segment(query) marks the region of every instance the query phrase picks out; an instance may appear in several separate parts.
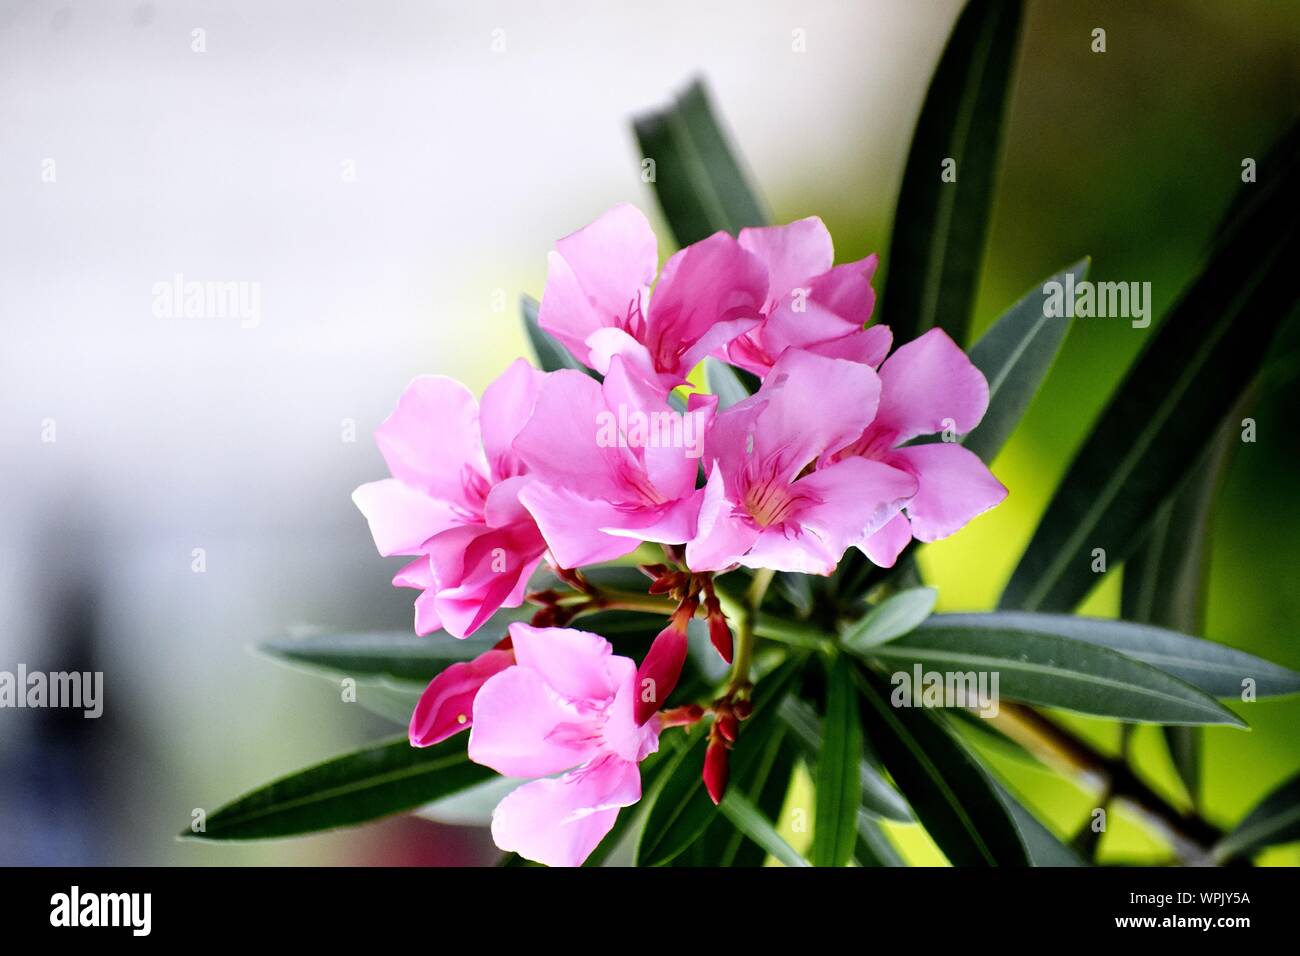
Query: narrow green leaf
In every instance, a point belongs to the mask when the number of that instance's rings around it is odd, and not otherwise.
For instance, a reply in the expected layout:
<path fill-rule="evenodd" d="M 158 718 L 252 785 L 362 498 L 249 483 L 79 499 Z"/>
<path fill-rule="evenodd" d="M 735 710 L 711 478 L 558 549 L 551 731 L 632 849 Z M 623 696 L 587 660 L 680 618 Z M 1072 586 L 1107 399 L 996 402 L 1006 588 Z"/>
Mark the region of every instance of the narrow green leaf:
<path fill-rule="evenodd" d="M 995 709 L 999 697 L 1131 721 L 1176 724 L 1244 724 L 1238 717 L 1203 691 L 1152 666 L 1102 646 L 1069 638 L 1042 626 L 1038 615 L 1022 615 L 1019 619 L 982 615 L 939 615 L 904 638 L 867 650 L 864 655 L 904 672 L 911 680 L 913 700 L 922 693 L 911 673 L 918 668 L 925 673 L 937 672 L 947 678 L 965 675 L 960 685 L 971 707 L 984 707 L 986 701 L 972 699 L 987 691 Z M 1071 619 L 1085 622 L 1074 629 L 1101 631 L 1114 622 L 1091 622 L 1086 619 Z"/>
<path fill-rule="evenodd" d="M 600 381 L 601 376 L 578 361 L 563 344 L 541 328 L 538 319 L 539 302 L 525 294 L 521 299 L 521 313 L 526 333 L 540 369 L 549 372 L 564 369 L 578 370 Z"/>
<path fill-rule="evenodd" d="M 637 849 L 637 866 L 654 866 L 668 863 L 696 840 L 716 816 L 716 808 L 705 790 L 701 776 L 708 736 L 703 727 L 695 728 L 692 741 L 666 770 L 664 782 L 654 796 Z M 746 778 L 752 765 L 762 759 L 767 736 L 774 726 L 780 701 L 787 694 L 805 664 L 803 658 L 793 658 L 757 683 L 752 699 L 753 715 L 741 725 L 739 738 L 729 758 L 732 778 Z"/>
<path fill-rule="evenodd" d="M 924 827 L 954 866 L 1025 866 L 1030 861 L 1016 825 L 992 781 L 975 757 L 942 724 L 936 716 L 922 708 L 892 708 L 889 702 L 890 686 L 874 675 L 859 670 L 861 696 L 868 706 L 864 718 L 868 738 L 875 744 L 888 769 Z"/>
<path fill-rule="evenodd" d="M 696 79 L 669 106 L 634 119 L 634 130 L 644 158 L 654 161 L 655 193 L 679 246 L 685 247 L 722 229 L 734 235 L 743 227 L 766 225 L 768 217 L 714 113 L 704 83 Z"/>
<path fill-rule="evenodd" d="M 844 647 L 855 653 L 861 653 L 874 646 L 894 640 L 910 632 L 927 619 L 933 611 L 937 598 L 937 589 L 930 587 L 921 587 L 905 590 L 893 595 L 874 608 L 847 629 L 841 640 Z"/>
<path fill-rule="evenodd" d="M 750 393 L 737 375 L 733 367 L 712 357 L 705 357 L 705 374 L 709 390 L 719 398 L 718 411 L 722 411 L 749 397 Z"/>
<path fill-rule="evenodd" d="M 1210 641 L 1181 634 L 1167 629 L 1127 622 L 1067 615 L 1036 614 L 1027 612 L 995 612 L 988 614 L 964 614 L 938 615 L 929 622 L 938 628 L 1005 631 L 1012 634 L 1030 632 L 1051 635 L 1110 649 L 1172 675 L 1215 698 L 1240 697 L 1245 679 L 1254 681 L 1256 696 L 1280 696 L 1300 691 L 1300 674 L 1241 651 Z"/>
<path fill-rule="evenodd" d="M 863 739 L 863 758 L 859 768 L 862 796 L 862 809 L 871 816 L 899 822 L 913 822 L 913 817 L 904 799 L 885 777 L 876 754 Z M 822 726 L 817 714 L 809 704 L 792 695 L 784 700 L 780 707 L 780 715 L 810 766 L 815 766 L 822 738 Z"/>
<path fill-rule="evenodd" d="M 811 858 L 816 866 L 845 866 L 853 854 L 857 829 L 856 820 L 862 800 L 862 783 L 860 769 L 863 752 L 863 738 L 851 661 L 838 654 L 829 667 L 826 701 L 826 713 L 817 761 L 814 839 Z"/>
<path fill-rule="evenodd" d="M 900 867 L 908 865 L 889 841 L 877 819 L 863 810 L 858 815 L 854 860 L 860 867 Z"/>
<path fill-rule="evenodd" d="M 238 798 L 208 816 L 204 833 L 181 832 L 181 837 L 208 840 L 248 840 L 291 836 L 357 824 L 416 808 L 475 785 L 495 775 L 490 769 L 471 762 L 465 752 L 465 738 L 459 735 L 430 748 L 414 749 L 405 738 L 371 746 L 330 760 L 278 780 Z"/>
<path fill-rule="evenodd" d="M 1234 412 L 1219 429 L 1219 435 L 1184 485 L 1171 500 L 1164 502 L 1140 548 L 1124 563 L 1121 615 L 1126 620 L 1155 625 L 1191 634 L 1203 632 L 1211 509 L 1231 449 L 1236 440 L 1239 415 Z M 1191 727 L 1165 727 L 1162 731 L 1171 760 L 1194 805 L 1200 805 L 1202 731 Z M 1240 404 L 1235 412 L 1246 411 Z"/>
<path fill-rule="evenodd" d="M 739 792 L 752 802 L 763 816 L 774 821 L 778 819 L 785 802 L 798 754 L 798 746 L 783 724 L 777 723 L 771 729 L 762 757 L 755 762 L 745 781 L 733 780 L 728 789 L 739 786 Z M 764 864 L 768 851 L 750 839 L 723 815 L 718 814 L 698 842 L 704 859 L 710 866 L 729 867 L 758 867 Z"/>
<path fill-rule="evenodd" d="M 773 826 L 757 809 L 751 802 L 737 791 L 729 789 L 719 806 L 720 810 L 742 831 L 786 866 L 805 867 L 811 865 L 782 838 Z"/>
<path fill-rule="evenodd" d="M 1031 865 L 1038 867 L 1071 867 L 1086 866 L 1085 862 L 1053 833 L 999 781 L 994 780 L 995 789 L 1012 816 L 1028 853 Z"/>
<path fill-rule="evenodd" d="M 1220 862 L 1234 856 L 1248 854 L 1264 848 L 1300 840 L 1300 773 L 1280 785 L 1266 797 L 1242 820 L 1240 824 L 1217 844 L 1213 852 L 1215 859 Z"/>
<path fill-rule="evenodd" d="M 958 18 L 931 81 L 913 136 L 895 214 L 882 314 L 894 330 L 895 340 L 903 343 L 936 326 L 944 328 L 956 342 L 963 344 L 972 311 L 998 165 L 1005 106 L 1011 81 L 1021 15 L 1020 0 L 970 0 Z M 945 163 L 954 161 L 955 181 L 944 181 Z"/>
<path fill-rule="evenodd" d="M 1074 320 L 1066 317 L 1046 316 L 1044 288 L 1050 283 L 1065 283 L 1070 275 L 1076 284 L 1087 276 L 1091 260 L 1083 259 L 1032 288 L 988 329 L 970 351 L 970 360 L 985 376 L 989 385 L 989 402 L 987 410 L 979 425 L 963 439 L 963 445 L 990 464 L 1013 432 L 1048 374 Z"/>
<path fill-rule="evenodd" d="M 397 680 L 426 682 L 454 663 L 471 659 L 488 650 L 501 639 L 505 632 L 505 623 L 499 628 L 486 626 L 477 634 L 464 640 L 454 640 L 445 635 L 418 636 L 409 631 L 325 634 L 293 639 L 281 639 L 263 643 L 259 648 L 263 653 L 306 668 L 351 677 L 379 677 Z M 526 616 L 532 608 L 515 609 L 515 619 Z"/>
<path fill-rule="evenodd" d="M 1136 551 L 1162 504 L 1177 490 L 1259 370 L 1277 330 L 1298 309 L 1300 290 L 1293 278 L 1294 264 L 1300 256 L 1300 231 L 1294 211 L 1300 204 L 1300 153 L 1294 133 L 1258 167 L 1258 181 L 1242 187 L 1255 201 L 1234 206 L 1200 275 L 1186 287 L 1124 379 L 1070 465 L 1003 594 L 1000 606 L 1028 610 L 1071 611 L 1100 579 L 1091 569 L 1097 548 L 1103 550 L 1108 566 L 1118 566 Z"/>

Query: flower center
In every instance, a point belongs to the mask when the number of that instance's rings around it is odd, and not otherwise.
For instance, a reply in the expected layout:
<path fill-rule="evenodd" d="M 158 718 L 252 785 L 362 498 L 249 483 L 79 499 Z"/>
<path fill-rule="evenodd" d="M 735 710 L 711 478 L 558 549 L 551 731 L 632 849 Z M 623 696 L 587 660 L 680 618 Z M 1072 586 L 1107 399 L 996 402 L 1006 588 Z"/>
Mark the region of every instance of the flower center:
<path fill-rule="evenodd" d="M 758 525 L 765 528 L 774 525 L 783 523 L 791 517 L 802 498 L 787 485 L 778 481 L 773 476 L 750 485 L 745 497 L 744 504 L 747 511 Z"/>

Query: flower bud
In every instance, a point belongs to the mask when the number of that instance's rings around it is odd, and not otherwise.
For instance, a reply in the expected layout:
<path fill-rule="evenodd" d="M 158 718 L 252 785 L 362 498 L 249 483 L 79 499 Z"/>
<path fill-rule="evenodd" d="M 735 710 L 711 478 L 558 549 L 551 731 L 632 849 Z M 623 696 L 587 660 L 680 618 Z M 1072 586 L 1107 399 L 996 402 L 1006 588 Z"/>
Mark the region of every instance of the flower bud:
<path fill-rule="evenodd" d="M 472 722 L 473 701 L 481 686 L 492 676 L 515 663 L 514 649 L 493 648 L 473 660 L 451 665 L 432 680 L 423 693 L 411 717 L 408 733 L 412 747 L 426 747 L 441 742 L 459 731 L 469 728 Z"/>
<path fill-rule="evenodd" d="M 708 794 L 715 805 L 719 804 L 723 798 L 728 783 L 729 771 L 729 755 L 725 744 L 720 738 L 714 737 L 710 742 L 706 751 L 703 770 L 703 778 Z"/>
<path fill-rule="evenodd" d="M 659 709 L 674 689 L 679 678 L 687 652 L 687 636 L 670 623 L 656 638 L 638 670 L 635 703 L 635 719 L 638 726 L 645 724 Z"/>

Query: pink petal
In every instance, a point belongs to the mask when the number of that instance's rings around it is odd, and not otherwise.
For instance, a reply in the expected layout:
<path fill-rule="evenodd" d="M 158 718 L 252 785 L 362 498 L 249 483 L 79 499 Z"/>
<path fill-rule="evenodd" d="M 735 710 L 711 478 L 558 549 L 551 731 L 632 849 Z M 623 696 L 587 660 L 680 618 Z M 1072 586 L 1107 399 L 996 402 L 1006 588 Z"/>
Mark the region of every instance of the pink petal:
<path fill-rule="evenodd" d="M 610 667 L 612 648 L 609 642 L 596 634 L 569 628 L 538 628 L 522 622 L 510 624 L 509 631 L 519 665 L 535 670 L 556 692 L 572 700 L 610 700 L 618 689 Z"/>
<path fill-rule="evenodd" d="M 393 476 L 432 497 L 455 503 L 471 502 L 465 488 L 468 474 L 486 475 L 487 468 L 481 445 L 477 404 L 472 394 L 459 382 L 443 376 L 422 376 L 414 379 L 400 397 L 397 407 L 376 430 L 376 442 Z"/>
<path fill-rule="evenodd" d="M 512 666 L 491 677 L 484 683 L 474 700 L 468 755 L 475 762 L 489 767 L 506 776 L 531 777 L 547 775 L 569 769 L 596 757 L 601 751 L 598 725 L 593 712 L 570 701 L 548 685 L 540 673 L 528 667 Z"/>
<path fill-rule="evenodd" d="M 742 229 L 738 240 L 740 246 L 757 257 L 766 267 L 768 275 L 768 308 L 797 288 L 807 288 L 811 279 L 831 269 L 834 257 L 832 238 L 819 217 L 810 217 L 784 225 Z"/>
<path fill-rule="evenodd" d="M 556 251 L 550 254 L 547 280 L 539 311 L 539 325 L 563 342 L 580 361 L 587 361 L 586 339 L 599 328 L 623 326 L 633 305 L 640 302 L 644 291 L 653 281 L 658 261 L 657 242 L 652 229 L 642 213 L 632 205 L 622 204 L 612 208 L 594 222 L 557 242 Z"/>
<path fill-rule="evenodd" d="M 525 487 L 519 494 L 520 500 L 531 513 L 555 560 L 563 568 L 573 568 L 615 559 L 636 550 L 639 542 L 634 538 L 607 534 L 600 528 L 620 526 L 628 516 L 609 502 L 590 499 L 569 490 L 536 482 Z"/>
<path fill-rule="evenodd" d="M 588 766 L 554 779 L 537 780 L 523 785 L 507 796 L 496 808 L 492 822 L 492 838 L 499 848 L 549 866 L 580 866 L 614 825 L 620 808 L 635 804 L 641 797 L 640 772 L 635 763 L 608 756 Z"/>
<path fill-rule="evenodd" d="M 810 282 L 810 300 L 819 303 L 860 328 L 870 320 L 874 307 L 876 297 L 871 283 L 878 264 L 878 255 L 872 254 L 864 259 L 834 267 Z"/>
<path fill-rule="evenodd" d="M 521 589 L 541 561 L 547 545 L 531 520 L 494 529 L 484 529 L 465 547 L 461 564 L 461 573 L 455 577 L 438 575 L 442 589 L 436 597 L 436 611 L 444 629 L 458 638 L 467 637 L 479 628 L 502 606 L 518 606 L 522 599 Z"/>
<path fill-rule="evenodd" d="M 636 675 L 637 695 L 635 699 L 635 720 L 638 725 L 644 724 L 657 712 L 676 686 L 685 660 L 688 648 L 687 636 L 671 625 L 658 633 Z"/>
<path fill-rule="evenodd" d="M 492 649 L 470 661 L 453 664 L 435 677 L 423 693 L 412 715 L 409 727 L 409 736 L 412 746 L 425 747 L 435 744 L 470 726 L 474 698 L 485 681 L 514 663 L 513 651 Z"/>
<path fill-rule="evenodd" d="M 464 519 L 446 501 L 436 500 L 396 479 L 385 479 L 361 485 L 353 492 L 352 499 L 367 520 L 378 551 L 383 556 L 420 553 L 423 543 L 432 536 L 460 524 Z"/>
<path fill-rule="evenodd" d="M 757 527 L 737 514 L 733 503 L 727 498 L 721 467 L 714 467 L 706 485 L 698 517 L 696 536 L 687 543 L 686 554 L 687 564 L 692 571 L 720 571 L 738 563 L 741 557 L 753 546 L 759 535 Z"/>
<path fill-rule="evenodd" d="M 811 503 L 795 512 L 795 520 L 826 543 L 830 550 L 842 555 L 847 548 L 864 542 L 888 523 L 917 492 L 918 480 L 909 472 L 880 462 L 862 458 L 850 458 L 813 472 L 795 483 L 794 488 L 798 493 L 809 496 Z"/>
<path fill-rule="evenodd" d="M 934 328 L 896 350 L 879 369 L 882 389 L 875 427 L 897 431 L 896 443 L 904 443 L 915 436 L 941 433 L 949 422 L 958 434 L 966 434 L 978 424 L 987 409 L 989 394 L 986 378 L 942 329 Z"/>
<path fill-rule="evenodd" d="M 515 438 L 530 416 L 545 375 L 521 358 L 512 363 L 484 392 L 481 405 L 480 422 L 484 449 L 494 480 L 499 481 L 517 474 L 520 467 L 512 447 Z"/>
<path fill-rule="evenodd" d="M 874 367 L 879 366 L 888 353 L 892 342 L 892 333 L 888 326 L 875 325 L 854 333 L 811 346 L 809 350 L 821 355 L 849 360 Z"/>
<path fill-rule="evenodd" d="M 894 565 L 898 556 L 912 539 L 911 525 L 904 515 L 898 514 L 872 535 L 860 547 L 870 560 L 879 567 L 888 568 Z"/>
<path fill-rule="evenodd" d="M 888 458 L 891 463 L 908 468 L 918 479 L 919 489 L 916 495 L 906 506 L 913 536 L 922 541 L 934 541 L 954 533 L 975 517 L 1000 503 L 1007 496 L 1007 490 L 972 451 L 954 443 L 941 442 L 896 449 Z"/>
<path fill-rule="evenodd" d="M 667 262 L 651 298 L 644 336 L 640 337 L 649 350 L 659 371 L 675 373 L 683 379 L 691 369 L 684 358 L 687 351 L 720 323 L 759 319 L 767 288 L 767 274 L 761 262 L 742 249 L 735 239 L 725 233 L 719 232 L 676 253 Z M 728 333 L 738 334 L 745 329 L 740 326 L 724 326 Z M 711 342 L 711 348 L 719 347 L 722 342 Z"/>

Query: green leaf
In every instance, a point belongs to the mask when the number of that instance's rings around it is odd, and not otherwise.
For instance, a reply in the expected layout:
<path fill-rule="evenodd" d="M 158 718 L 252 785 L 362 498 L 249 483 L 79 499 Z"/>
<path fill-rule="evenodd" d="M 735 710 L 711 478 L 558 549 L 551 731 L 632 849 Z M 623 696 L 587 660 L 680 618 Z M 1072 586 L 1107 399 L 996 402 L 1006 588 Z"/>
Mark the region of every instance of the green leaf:
<path fill-rule="evenodd" d="M 873 674 L 858 672 L 861 695 L 868 707 L 865 729 L 922 825 L 954 866 L 1024 866 L 1030 861 L 1017 827 L 990 777 L 971 753 L 930 712 L 922 708 L 892 708 L 889 702 L 889 686 Z"/>
<path fill-rule="evenodd" d="M 537 360 L 538 368 L 547 372 L 568 369 L 580 371 L 598 380 L 602 377 L 578 361 L 565 346 L 547 332 L 540 326 L 538 318 L 539 302 L 525 294 L 521 299 L 521 313 L 526 333 Z"/>
<path fill-rule="evenodd" d="M 690 745 L 679 754 L 667 770 L 663 784 L 655 795 L 637 849 L 637 866 L 665 865 L 694 842 L 716 816 L 716 808 L 705 790 L 701 775 L 708 736 L 703 727 L 697 727 Z M 771 731 L 777 716 L 777 706 L 789 691 L 804 665 L 803 658 L 794 658 L 757 683 L 752 699 L 753 715 L 741 725 L 740 735 L 729 759 L 732 779 L 746 778 L 752 765 L 762 759 L 767 736 Z"/>
<path fill-rule="evenodd" d="M 1232 857 L 1251 853 L 1264 848 L 1300 840 L 1300 773 L 1280 785 L 1253 809 L 1242 822 L 1216 845 L 1213 852 L 1216 860 L 1222 862 Z"/>
<path fill-rule="evenodd" d="M 1003 630 L 1015 634 L 1031 632 L 1055 636 L 1112 650 L 1171 675 L 1215 698 L 1240 697 L 1243 679 L 1254 679 L 1257 696 L 1280 696 L 1300 691 L 1300 674 L 1241 651 L 1213 642 L 1161 628 L 1127 622 L 1067 615 L 1036 614 L 1025 612 L 995 612 L 990 614 L 938 615 L 930 622 L 936 627 L 978 630 Z"/>
<path fill-rule="evenodd" d="M 900 867 L 908 865 L 889 841 L 877 819 L 864 811 L 860 811 L 858 815 L 854 860 L 862 867 Z"/>
<path fill-rule="evenodd" d="M 1065 283 L 1068 275 L 1076 283 L 1086 278 L 1091 261 L 1085 258 L 1034 287 L 996 321 L 970 350 L 970 360 L 985 376 L 989 385 L 989 402 L 987 410 L 979 425 L 963 439 L 963 445 L 990 464 L 1013 432 L 1048 374 L 1071 327 L 1072 318 L 1046 316 L 1043 289 L 1050 282 Z"/>
<path fill-rule="evenodd" d="M 655 161 L 655 194 L 679 246 L 683 247 L 723 230 L 735 235 L 742 227 L 767 225 L 768 217 L 715 116 L 704 84 L 696 79 L 668 107 L 637 117 L 632 124 L 644 158 Z"/>
<path fill-rule="evenodd" d="M 485 626 L 478 634 L 464 640 L 454 640 L 445 635 L 418 636 L 408 631 L 335 634 L 324 634 L 295 639 L 274 640 L 260 645 L 260 650 L 274 657 L 309 669 L 352 677 L 381 677 L 401 681 L 427 682 L 451 664 L 472 659 L 498 643 L 506 630 L 504 623 L 500 629 Z M 532 613 L 532 608 L 515 609 L 515 620 Z"/>
<path fill-rule="evenodd" d="M 718 808 L 743 832 L 786 866 L 805 867 L 811 865 L 782 838 L 772 825 L 749 800 L 730 788 Z"/>
<path fill-rule="evenodd" d="M 742 382 L 733 367 L 712 357 L 705 357 L 705 370 L 706 380 L 710 391 L 719 397 L 718 412 L 722 411 L 749 397 L 751 393 Z"/>
<path fill-rule="evenodd" d="M 893 329 L 896 342 L 906 342 L 935 326 L 944 328 L 958 344 L 963 343 L 971 316 L 996 176 L 1005 107 L 1012 75 L 1021 15 L 1020 0 L 972 0 L 959 15 L 932 79 L 912 139 L 896 209 L 882 312 Z M 945 160 L 955 160 L 956 182 L 942 181 Z"/>
<path fill-rule="evenodd" d="M 910 632 L 927 619 L 933 611 L 937 598 L 937 589 L 930 587 L 918 587 L 896 593 L 875 607 L 846 630 L 841 640 L 844 647 L 855 653 L 861 653 L 874 646 L 894 640 Z"/>
<path fill-rule="evenodd" d="M 905 801 L 884 776 L 877 756 L 863 740 L 863 758 L 858 769 L 861 780 L 862 809 L 871 816 L 901 822 L 913 822 L 913 817 Z M 822 723 L 811 705 L 791 695 L 780 705 L 780 717 L 801 749 L 809 765 L 815 766 L 822 739 Z"/>
<path fill-rule="evenodd" d="M 995 780 L 994 784 L 998 794 L 1011 814 L 1028 853 L 1031 865 L 1038 867 L 1071 867 L 1086 866 L 1085 862 L 1053 833 L 1000 782 Z"/>
<path fill-rule="evenodd" d="M 207 816 L 205 833 L 182 832 L 181 837 L 208 840 L 245 840 L 284 837 L 349 826 L 419 807 L 486 781 L 494 772 L 469 760 L 465 752 L 465 738 L 458 736 L 430 748 L 416 749 L 404 738 L 374 745 L 333 759 L 272 782 L 233 801 Z"/>
<path fill-rule="evenodd" d="M 863 738 L 851 662 L 840 654 L 829 666 L 825 718 L 821 743 L 817 758 L 815 820 L 812 860 L 816 866 L 844 866 L 849 862 L 855 846 L 857 814 L 862 802 L 862 781 L 859 769 L 863 754 Z"/>
<path fill-rule="evenodd" d="M 1237 433 L 1237 422 L 1246 409 L 1239 404 L 1190 477 L 1174 497 L 1162 505 L 1141 547 L 1124 563 L 1121 618 L 1189 633 L 1203 632 L 1208 556 L 1208 537 L 1213 502 Z M 1200 802 L 1202 731 L 1189 727 L 1165 727 L 1162 732 L 1173 763 L 1194 805 Z"/>
<path fill-rule="evenodd" d="M 968 675 L 967 693 L 975 693 L 975 679 L 987 677 L 987 683 L 978 689 L 990 691 L 994 708 L 999 697 L 1131 721 L 1176 724 L 1244 724 L 1236 715 L 1202 691 L 1154 667 L 1100 645 L 1062 636 L 1060 622 L 1040 621 L 1041 615 L 974 614 L 970 615 L 938 615 L 906 637 L 868 650 L 864 656 L 909 672 L 918 665 L 923 671 Z M 1116 622 L 1069 618 L 1073 632 L 1104 632 Z M 914 700 L 922 689 L 913 686 Z"/>
<path fill-rule="evenodd" d="M 1242 186 L 1254 202 L 1234 207 L 1201 274 L 1186 287 L 1116 391 L 1058 487 L 1000 601 L 1004 609 L 1071 611 L 1100 579 L 1092 570 L 1094 549 L 1103 549 L 1108 565 L 1117 567 L 1137 550 L 1162 504 L 1177 490 L 1259 370 L 1277 330 L 1297 309 L 1300 291 L 1293 279 L 1294 264 L 1300 256 L 1300 233 L 1294 211 L 1300 203 L 1300 152 L 1294 134 L 1258 167 L 1259 181 Z"/>

